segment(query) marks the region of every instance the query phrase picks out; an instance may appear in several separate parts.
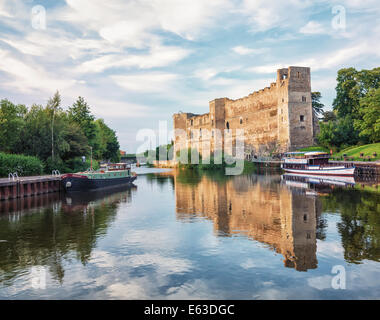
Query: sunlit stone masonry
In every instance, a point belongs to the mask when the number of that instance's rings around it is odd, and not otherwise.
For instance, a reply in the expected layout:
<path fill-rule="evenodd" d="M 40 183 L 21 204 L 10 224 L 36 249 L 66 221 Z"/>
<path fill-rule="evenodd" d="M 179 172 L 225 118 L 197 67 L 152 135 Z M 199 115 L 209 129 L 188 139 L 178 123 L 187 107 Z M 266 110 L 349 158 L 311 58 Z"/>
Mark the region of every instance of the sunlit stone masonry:
<path fill-rule="evenodd" d="M 192 148 L 200 151 L 209 149 L 212 153 L 216 148 L 223 148 L 228 139 L 224 136 L 225 131 L 231 135 L 232 146 L 236 146 L 236 129 L 244 129 L 244 158 L 249 159 L 255 156 L 267 155 L 272 152 L 278 152 L 291 151 L 296 149 L 313 145 L 315 136 L 318 131 L 318 125 L 313 116 L 311 94 L 310 68 L 306 67 L 290 67 L 277 70 L 277 81 L 272 83 L 269 87 L 254 92 L 245 97 L 235 100 L 224 98 L 215 99 L 209 102 L 209 113 L 200 115 L 191 113 L 178 113 L 173 115 L 174 128 L 176 131 L 174 145 L 175 152 L 185 149 Z M 217 142 L 218 132 L 221 132 L 221 141 Z"/>

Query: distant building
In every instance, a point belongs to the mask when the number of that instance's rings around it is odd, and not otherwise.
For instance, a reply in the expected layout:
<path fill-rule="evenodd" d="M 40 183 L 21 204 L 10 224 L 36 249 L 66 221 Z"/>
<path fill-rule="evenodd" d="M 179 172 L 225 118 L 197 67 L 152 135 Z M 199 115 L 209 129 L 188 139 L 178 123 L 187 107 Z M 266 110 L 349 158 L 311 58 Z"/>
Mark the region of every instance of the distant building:
<path fill-rule="evenodd" d="M 197 149 L 201 152 L 201 145 L 209 142 L 211 153 L 215 148 L 215 137 L 214 133 L 218 128 L 222 133 L 226 130 L 230 130 L 234 141 L 236 129 L 244 129 L 245 142 L 244 147 L 244 157 L 249 159 L 256 155 L 267 155 L 272 152 L 283 152 L 313 145 L 318 123 L 313 120 L 313 115 L 311 97 L 311 86 L 310 67 L 291 67 L 277 70 L 277 80 L 268 87 L 252 93 L 245 97 L 235 100 L 227 98 L 220 98 L 209 102 L 209 113 L 200 115 L 191 113 L 178 113 L 173 115 L 174 129 L 181 129 L 187 133 L 185 139 L 176 134 L 174 144 L 175 153 L 180 150 L 191 148 Z M 224 145 L 224 139 L 221 144 Z"/>

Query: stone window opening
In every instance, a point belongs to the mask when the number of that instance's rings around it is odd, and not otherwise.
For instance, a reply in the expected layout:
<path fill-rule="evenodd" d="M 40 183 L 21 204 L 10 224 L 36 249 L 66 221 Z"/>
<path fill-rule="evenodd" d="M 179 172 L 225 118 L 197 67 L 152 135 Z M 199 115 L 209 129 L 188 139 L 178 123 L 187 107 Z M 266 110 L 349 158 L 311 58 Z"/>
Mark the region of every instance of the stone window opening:
<path fill-rule="evenodd" d="M 214 130 L 211 130 L 212 137 L 214 137 Z"/>
<path fill-rule="evenodd" d="M 306 102 L 306 97 L 304 96 L 302 96 L 302 102 Z"/>
<path fill-rule="evenodd" d="M 240 119 L 240 124 L 244 123 L 243 122 L 243 119 L 241 117 Z"/>
<path fill-rule="evenodd" d="M 282 81 L 283 80 L 287 79 L 287 75 L 285 74 L 284 73 L 281 77 Z"/>
<path fill-rule="evenodd" d="M 229 122 L 227 120 L 226 125 L 227 130 L 229 130 L 230 126 L 229 127 Z"/>
<path fill-rule="evenodd" d="M 297 72 L 297 78 L 300 78 L 300 72 Z"/>
<path fill-rule="evenodd" d="M 306 213 L 305 215 L 304 213 L 303 217 L 303 221 L 306 222 L 308 218 Z"/>
<path fill-rule="evenodd" d="M 190 120 L 191 126 L 193 125 L 193 120 Z"/>
<path fill-rule="evenodd" d="M 282 102 L 284 102 L 284 98 L 282 98 Z"/>
<path fill-rule="evenodd" d="M 202 137 L 202 129 L 200 127 L 199 132 L 199 136 Z"/>
<path fill-rule="evenodd" d="M 300 122 L 304 122 L 305 118 L 304 115 L 300 115 Z"/>

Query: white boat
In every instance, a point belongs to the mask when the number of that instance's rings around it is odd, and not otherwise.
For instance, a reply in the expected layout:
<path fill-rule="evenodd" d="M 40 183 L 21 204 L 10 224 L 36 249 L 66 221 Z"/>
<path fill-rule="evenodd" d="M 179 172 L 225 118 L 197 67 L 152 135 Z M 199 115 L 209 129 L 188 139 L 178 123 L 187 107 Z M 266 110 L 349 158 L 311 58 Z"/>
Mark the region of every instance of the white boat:
<path fill-rule="evenodd" d="M 285 156 L 281 165 L 282 169 L 286 172 L 295 174 L 310 175 L 335 176 L 353 176 L 355 171 L 355 166 L 351 165 L 337 165 L 328 163 L 330 155 L 325 152 L 316 151 L 314 152 L 293 152 L 285 153 Z"/>

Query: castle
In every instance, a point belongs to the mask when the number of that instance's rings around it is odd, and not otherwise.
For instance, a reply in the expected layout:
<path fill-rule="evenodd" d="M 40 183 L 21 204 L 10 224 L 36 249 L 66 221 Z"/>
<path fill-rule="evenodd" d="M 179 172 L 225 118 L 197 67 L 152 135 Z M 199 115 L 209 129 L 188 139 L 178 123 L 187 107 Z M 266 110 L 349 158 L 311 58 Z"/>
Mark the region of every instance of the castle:
<path fill-rule="evenodd" d="M 201 151 L 201 145 L 208 144 L 212 153 L 216 148 L 214 132 L 218 129 L 222 134 L 226 130 L 232 132 L 232 139 L 236 138 L 235 133 L 237 129 L 244 129 L 244 156 L 248 159 L 255 156 L 267 155 L 273 152 L 283 152 L 313 145 L 314 139 L 318 129 L 318 123 L 313 115 L 311 96 L 311 89 L 310 68 L 293 66 L 277 70 L 277 80 L 268 87 L 252 93 L 245 97 L 235 100 L 227 98 L 220 98 L 209 102 L 209 113 L 200 115 L 191 113 L 178 113 L 173 115 L 174 129 L 186 133 L 182 136 L 176 133 L 174 141 L 174 152 L 185 149 L 194 148 Z M 226 142 L 222 136 L 222 145 Z"/>

